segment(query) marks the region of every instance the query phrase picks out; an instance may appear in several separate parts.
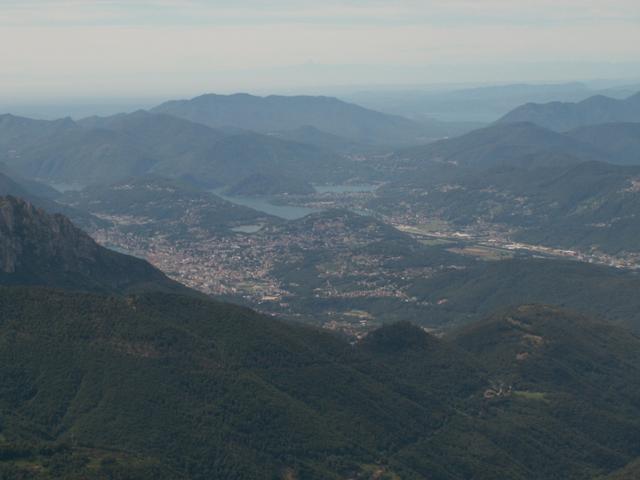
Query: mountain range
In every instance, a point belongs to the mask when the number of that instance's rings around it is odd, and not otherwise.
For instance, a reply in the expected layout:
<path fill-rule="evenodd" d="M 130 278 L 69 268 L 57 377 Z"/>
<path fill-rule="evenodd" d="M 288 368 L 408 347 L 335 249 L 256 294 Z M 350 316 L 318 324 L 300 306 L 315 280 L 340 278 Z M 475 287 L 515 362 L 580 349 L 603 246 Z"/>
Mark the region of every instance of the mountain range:
<path fill-rule="evenodd" d="M 576 103 L 553 102 L 544 104 L 528 103 L 516 108 L 501 118 L 497 123 L 533 122 L 543 127 L 558 131 L 566 131 L 585 126 L 608 123 L 631 122 L 640 122 L 640 92 L 625 99 L 616 99 L 601 95 L 593 96 Z"/>
<path fill-rule="evenodd" d="M 9 115 L 0 116 L 0 161 L 16 175 L 30 179 L 41 179 L 51 183 L 81 184 L 107 184 L 136 176 L 151 174 L 185 179 L 201 186 L 215 187 L 236 185 L 256 175 L 286 179 L 290 189 L 301 192 L 311 183 L 338 183 L 353 179 L 370 179 L 376 176 L 368 163 L 351 161 L 348 157 L 375 153 L 375 145 L 393 144 L 390 137 L 404 135 L 395 144 L 418 144 L 428 141 L 420 137 L 421 125 L 409 120 L 382 114 L 326 97 L 269 97 L 205 95 L 188 101 L 169 102 L 153 109 L 108 117 L 91 117 L 76 122 L 68 118 L 54 121 L 33 120 Z M 521 166 L 555 166 L 594 160 L 623 164 L 637 164 L 638 135 L 631 117 L 614 113 L 603 115 L 599 121 L 628 122 L 577 128 L 562 134 L 543 128 L 544 122 L 515 113 L 507 116 L 497 124 L 456 137 L 437 141 L 427 145 L 400 150 L 395 157 L 485 168 L 505 164 Z M 576 104 L 602 111 L 632 111 L 637 101 L 637 95 L 623 101 L 599 97 Z M 562 115 L 554 110 L 548 115 L 557 119 Z"/>
<path fill-rule="evenodd" d="M 459 137 L 441 140 L 424 146 L 414 147 L 398 151 L 395 157 L 420 165 L 428 162 L 484 169 L 500 166 L 508 166 L 526 168 L 569 165 L 589 160 L 608 160 L 613 156 L 608 152 L 599 150 L 568 135 L 558 133 L 529 122 L 516 122 L 518 123 L 499 124 L 470 132 Z"/>
<path fill-rule="evenodd" d="M 152 173 L 187 179 L 207 186 L 218 186 L 235 183 L 254 173 L 275 174 L 288 174 L 304 181 L 325 181 L 354 175 L 351 164 L 335 153 L 312 146 L 247 131 L 217 130 L 171 116 L 139 111 L 106 118 L 91 118 L 76 122 L 68 119 L 49 122 L 6 115 L 0 118 L 0 160 L 17 173 L 28 178 L 39 178 L 53 183 L 60 182 L 83 185 L 113 182 L 136 176 Z"/>
<path fill-rule="evenodd" d="M 151 112 L 169 114 L 215 128 L 226 126 L 231 126 L 263 133 L 294 131 L 304 127 L 312 127 L 328 134 L 346 138 L 352 141 L 376 145 L 399 145 L 423 143 L 433 138 L 426 127 L 418 123 L 399 116 L 388 115 L 371 110 L 330 97 L 294 96 L 277 96 L 259 97 L 246 94 L 224 95 L 207 94 L 188 100 L 175 100 L 164 103 L 152 109 Z"/>

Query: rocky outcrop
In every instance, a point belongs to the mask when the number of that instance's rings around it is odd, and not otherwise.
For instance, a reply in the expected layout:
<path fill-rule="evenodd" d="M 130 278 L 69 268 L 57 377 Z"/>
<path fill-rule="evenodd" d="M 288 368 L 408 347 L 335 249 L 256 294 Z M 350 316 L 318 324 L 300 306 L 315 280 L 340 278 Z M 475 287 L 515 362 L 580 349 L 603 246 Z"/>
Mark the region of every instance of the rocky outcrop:
<path fill-rule="evenodd" d="M 59 214 L 51 215 L 24 200 L 12 196 L 0 197 L 0 284 L 30 284 L 115 293 L 141 289 L 180 290 L 184 288 L 171 280 L 145 261 L 109 250 L 99 245 L 87 234 L 73 225 L 69 219 Z"/>

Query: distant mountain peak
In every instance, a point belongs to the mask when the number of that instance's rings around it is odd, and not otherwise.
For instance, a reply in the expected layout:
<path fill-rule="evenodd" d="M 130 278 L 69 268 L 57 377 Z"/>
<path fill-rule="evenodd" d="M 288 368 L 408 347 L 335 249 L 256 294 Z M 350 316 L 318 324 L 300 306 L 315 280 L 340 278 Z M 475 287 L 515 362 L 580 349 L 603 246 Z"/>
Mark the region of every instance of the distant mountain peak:
<path fill-rule="evenodd" d="M 576 103 L 551 102 L 542 104 L 536 103 L 528 103 L 513 110 L 501 118 L 498 122 L 502 124 L 525 121 L 533 122 L 544 127 L 559 131 L 566 131 L 585 126 L 616 122 L 640 122 L 640 92 L 628 98 L 620 100 L 603 95 L 595 95 Z"/>
<path fill-rule="evenodd" d="M 386 114 L 343 101 L 335 97 L 319 96 L 290 96 L 272 95 L 263 97 L 242 93 L 230 95 L 206 94 L 191 99 L 166 102 L 152 109 L 153 113 L 166 113 L 215 128 L 229 126 L 263 133 L 292 130 L 305 126 L 312 126 L 320 130 L 347 138 L 372 144 L 398 145 L 424 143 L 421 139 L 425 136 L 424 127 L 418 123 L 403 117 Z"/>

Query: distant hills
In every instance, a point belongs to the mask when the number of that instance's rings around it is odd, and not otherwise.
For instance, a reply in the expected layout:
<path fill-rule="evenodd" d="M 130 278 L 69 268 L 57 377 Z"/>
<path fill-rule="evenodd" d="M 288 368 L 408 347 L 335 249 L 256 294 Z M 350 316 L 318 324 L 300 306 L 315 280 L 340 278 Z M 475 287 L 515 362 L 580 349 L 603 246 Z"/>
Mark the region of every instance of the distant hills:
<path fill-rule="evenodd" d="M 140 149 L 133 140 L 124 133 L 106 129 L 86 129 L 70 119 L 59 120 L 48 122 L 5 115 L 0 118 L 0 159 L 8 166 L 21 175 L 30 178 L 37 178 L 53 182 L 78 183 L 95 183 L 143 173 L 156 162 L 149 153 Z"/>
<path fill-rule="evenodd" d="M 162 175 L 187 178 L 204 184 L 230 185 L 256 173 L 267 175 L 284 175 L 308 182 L 316 181 L 323 182 L 348 178 L 356 174 L 356 168 L 352 163 L 333 153 L 313 146 L 291 142 L 251 132 L 225 136 L 211 149 L 200 154 L 194 153 L 187 155 L 179 162 L 170 159 L 155 166 L 153 172 Z"/>
<path fill-rule="evenodd" d="M 507 165 L 528 168 L 544 166 L 554 166 L 578 163 L 582 161 L 608 158 L 608 153 L 602 153 L 591 146 L 566 135 L 549 130 L 529 122 L 500 124 L 473 131 L 462 136 L 438 141 L 428 145 L 401 150 L 396 154 L 397 158 L 419 163 L 434 162 L 464 167 L 487 168 Z"/>
<path fill-rule="evenodd" d="M 0 116 L 0 144 L 4 148 L 9 148 L 12 146 L 17 146 L 23 143 L 31 143 L 37 140 L 41 141 L 45 140 L 49 140 L 73 127 L 74 123 L 70 117 L 52 121 L 44 120 L 37 120 L 8 114 L 4 114 Z M 16 154 L 19 152 L 10 150 L 8 154 Z"/>
<path fill-rule="evenodd" d="M 640 287 L 640 279 L 635 274 L 608 267 L 568 260 L 544 258 L 516 258 L 498 261 L 479 261 L 463 269 L 451 269 L 441 274 L 418 280 L 408 289 L 409 293 L 422 301 L 429 302 L 435 306 L 426 315 L 445 324 L 470 324 L 508 305 L 527 303 L 559 305 L 589 315 L 595 315 L 640 333 L 640 316 L 636 312 L 640 305 L 634 292 Z M 437 301 L 447 299 L 446 303 L 436 307 Z"/>
<path fill-rule="evenodd" d="M 0 161 L 23 176 L 57 182 L 84 184 L 110 183 L 134 176 L 151 173 L 184 178 L 209 186 L 217 186 L 235 183 L 252 174 L 259 173 L 273 175 L 287 174 L 307 181 L 325 181 L 353 176 L 353 166 L 339 155 L 315 146 L 244 131 L 215 130 L 202 125 L 170 116 L 140 111 L 106 118 L 91 118 L 78 122 L 68 119 L 50 122 L 26 119 L 7 115 L 0 118 Z"/>
<path fill-rule="evenodd" d="M 342 153 L 350 153 L 367 152 L 376 148 L 375 146 L 359 143 L 355 140 L 351 140 L 345 137 L 325 132 L 313 126 L 302 126 L 294 129 L 269 133 L 278 138 L 290 141 L 313 145 L 331 151 Z"/>
<path fill-rule="evenodd" d="M 598 163 L 586 163 L 574 167 L 560 174 L 556 178 L 540 181 L 534 189 L 520 191 L 529 195 L 533 215 L 539 218 L 539 222 L 529 220 L 527 233 L 519 237 L 546 244 L 555 244 L 585 249 L 596 248 L 611 253 L 636 252 L 640 249 L 635 239 L 639 233 L 637 219 L 640 214 L 640 167 L 622 167 Z"/>
<path fill-rule="evenodd" d="M 423 143 L 434 138 L 425 127 L 418 123 L 399 116 L 384 114 L 330 97 L 294 96 L 277 96 L 259 97 L 246 94 L 224 95 L 207 94 L 188 100 L 177 100 L 167 102 L 154 108 L 151 112 L 169 114 L 213 127 L 231 126 L 264 133 L 298 130 L 303 127 L 312 127 L 328 134 L 346 138 L 353 141 L 377 145 L 399 145 Z"/>
<path fill-rule="evenodd" d="M 172 281 L 145 261 L 126 256 L 99 246 L 88 235 L 77 228 L 63 215 L 50 215 L 25 201 L 11 196 L 0 197 L 0 243 L 2 253 L 0 275 L 0 285 L 34 285 L 75 289 L 108 293 L 141 291 L 148 289 L 181 292 L 187 292 L 186 288 Z"/>
<path fill-rule="evenodd" d="M 621 255 L 638 253 L 636 224 L 640 209 L 638 201 L 640 154 L 640 123 L 607 123 L 581 127 L 565 132 L 557 132 L 531 122 L 502 122 L 457 137 L 438 141 L 428 145 L 399 150 L 392 156 L 381 159 L 376 165 L 391 181 L 378 191 L 371 208 L 399 212 L 394 206 L 402 202 L 411 205 L 412 211 L 443 219 L 456 225 L 478 227 L 492 225 L 510 230 L 509 238 L 527 243 Z"/>
<path fill-rule="evenodd" d="M 594 125 L 582 127 L 569 131 L 568 135 L 581 142 L 593 146 L 594 150 L 608 152 L 613 163 L 624 165 L 640 165 L 640 122 L 638 123 L 610 123 Z"/>
<path fill-rule="evenodd" d="M 637 219 L 640 214 L 640 168 L 636 166 L 622 166 L 601 162 L 576 162 L 556 165 L 540 164 L 534 168 L 522 168 L 518 166 L 498 166 L 481 170 L 458 168 L 441 172 L 430 169 L 422 176 L 407 174 L 406 186 L 390 185 L 380 190 L 372 208 L 393 208 L 400 199 L 413 205 L 414 210 L 429 216 L 435 215 L 456 225 L 465 226 L 495 224 L 512 229 L 511 238 L 527 243 L 590 251 L 596 250 L 613 254 L 638 252 L 637 233 Z"/>
<path fill-rule="evenodd" d="M 516 108 L 501 118 L 497 123 L 533 122 L 543 127 L 558 131 L 566 131 L 585 126 L 608 123 L 627 122 L 640 122 L 640 92 L 625 99 L 616 99 L 600 95 L 590 97 L 578 103 L 570 103 L 554 102 L 542 104 L 529 103 Z"/>
<path fill-rule="evenodd" d="M 201 186 L 214 187 L 237 185 L 255 175 L 274 178 L 287 178 L 289 187 L 301 192 L 309 183 L 338 183 L 353 179 L 380 179 L 367 163 L 355 161 L 363 154 L 384 153 L 384 146 L 421 144 L 433 139 L 419 122 L 373 111 L 329 97 L 258 97 L 247 95 L 205 95 L 189 100 L 167 102 L 149 112 L 141 111 L 109 117 L 90 117 L 77 122 L 68 118 L 54 121 L 35 120 L 8 115 L 0 115 L 0 162 L 21 177 L 59 183 L 86 185 L 107 184 L 137 176 L 152 174 L 188 180 Z M 514 112 L 495 125 L 455 137 L 400 151 L 402 158 L 419 160 L 428 159 L 442 163 L 481 167 L 501 165 L 536 166 L 566 164 L 592 160 L 634 165 L 638 148 L 633 115 L 640 97 L 636 95 L 625 100 L 595 97 L 576 104 L 565 104 L 544 114 L 554 118 L 566 117 L 572 105 L 594 122 L 626 122 L 599 128 L 598 134 L 566 126 L 567 135 L 552 131 L 558 125 L 547 125 L 540 118 Z M 603 112 L 597 119 L 583 112 Z"/>

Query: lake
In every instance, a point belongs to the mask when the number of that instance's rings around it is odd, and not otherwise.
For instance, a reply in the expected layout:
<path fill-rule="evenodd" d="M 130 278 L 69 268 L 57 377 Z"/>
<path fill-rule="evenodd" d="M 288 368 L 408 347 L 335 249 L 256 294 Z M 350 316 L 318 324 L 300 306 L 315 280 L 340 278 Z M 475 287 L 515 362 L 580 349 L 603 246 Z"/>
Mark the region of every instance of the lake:
<path fill-rule="evenodd" d="M 232 230 L 232 231 L 240 233 L 246 233 L 250 234 L 255 233 L 262 229 L 263 225 L 241 225 L 230 229 Z"/>
<path fill-rule="evenodd" d="M 366 184 L 359 185 L 314 185 L 315 190 L 319 193 L 356 193 L 371 192 L 375 191 L 378 187 L 378 185 Z"/>
<path fill-rule="evenodd" d="M 319 210 L 310 208 L 284 205 L 278 205 L 271 203 L 269 199 L 261 197 L 251 197 L 229 196 L 222 193 L 217 189 L 212 192 L 230 202 L 235 204 L 244 206 L 275 216 L 288 220 L 293 220 L 301 218 L 311 213 L 319 212 Z"/>
<path fill-rule="evenodd" d="M 312 213 L 319 212 L 319 209 L 305 207 L 284 205 L 279 205 L 272 203 L 268 197 L 254 197 L 228 196 L 223 193 L 224 188 L 214 189 L 213 193 L 230 202 L 247 207 L 288 220 L 293 220 L 301 218 Z M 319 193 L 351 193 L 372 192 L 379 186 L 371 184 L 363 184 L 359 185 L 314 185 L 315 190 Z M 255 233 L 253 232 L 244 232 L 247 233 Z"/>

